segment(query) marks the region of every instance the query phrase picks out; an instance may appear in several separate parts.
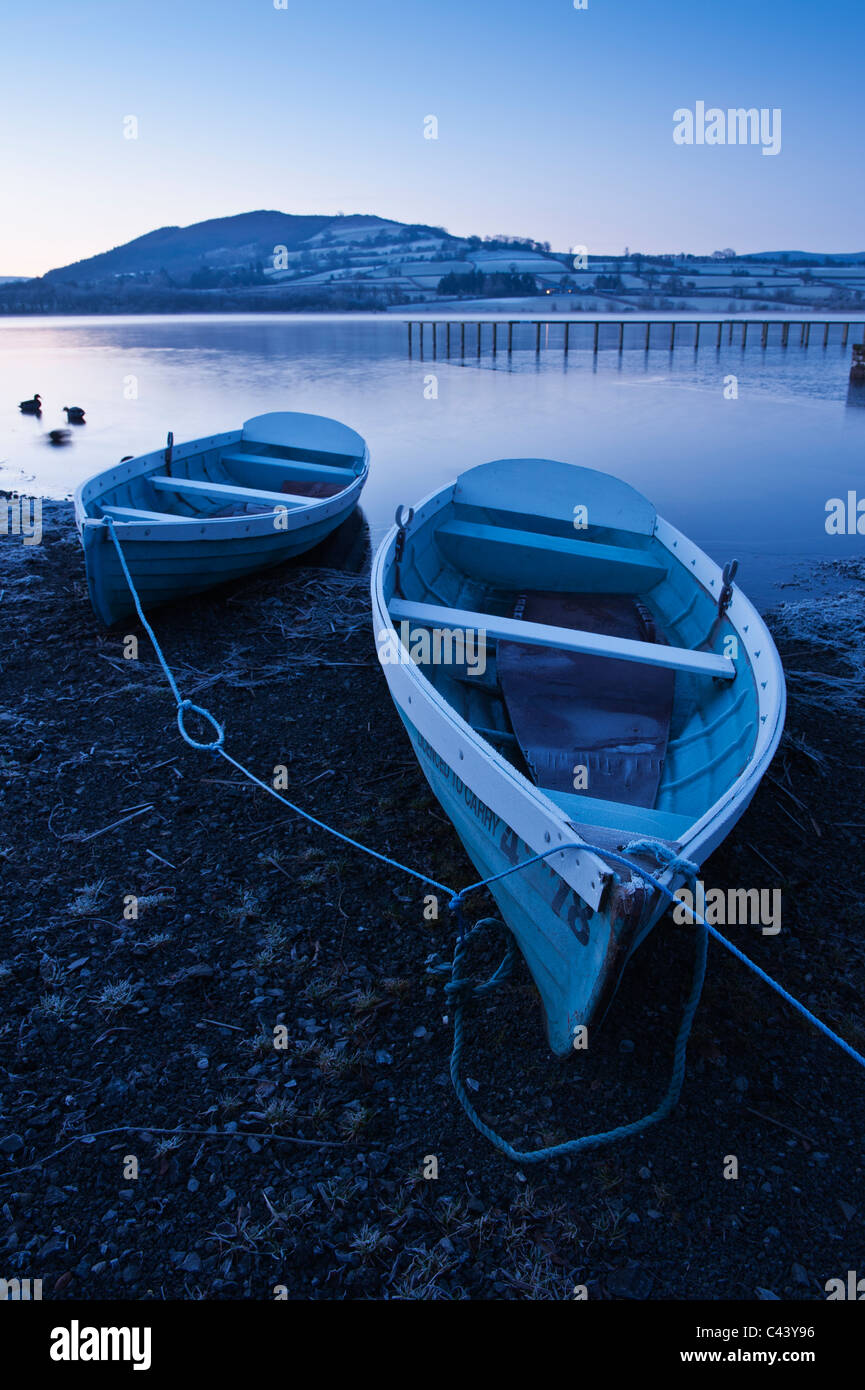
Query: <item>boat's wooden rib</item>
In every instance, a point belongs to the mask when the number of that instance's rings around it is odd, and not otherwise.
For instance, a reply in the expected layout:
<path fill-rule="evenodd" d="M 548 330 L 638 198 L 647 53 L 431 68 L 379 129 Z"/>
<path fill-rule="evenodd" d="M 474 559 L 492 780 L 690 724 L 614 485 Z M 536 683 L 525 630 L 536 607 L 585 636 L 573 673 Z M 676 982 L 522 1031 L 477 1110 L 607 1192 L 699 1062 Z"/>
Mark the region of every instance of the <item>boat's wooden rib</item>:
<path fill-rule="evenodd" d="M 109 625 L 133 612 L 133 601 L 105 521 L 112 520 L 144 608 L 204 590 L 303 553 L 328 537 L 354 511 L 369 470 L 369 453 L 361 436 L 338 421 L 294 412 L 275 412 L 246 421 L 242 428 L 127 459 L 86 480 L 75 493 L 76 521 L 84 548 L 90 594 L 95 611 Z M 295 490 L 275 491 L 278 482 Z"/>
<path fill-rule="evenodd" d="M 623 481 L 558 461 L 513 458 L 480 465 L 416 504 L 409 519 L 385 538 L 374 561 L 371 584 L 374 625 L 386 681 L 425 775 L 518 943 L 543 1000 L 550 1046 L 559 1055 L 573 1055 L 574 1028 L 601 1019 L 629 958 L 666 908 L 638 874 L 605 857 L 604 851 L 637 855 L 632 843 L 647 839 L 700 866 L 745 811 L 777 747 L 783 725 L 785 694 L 781 664 L 763 620 L 735 585 L 727 602 L 721 569 Z M 680 868 L 659 869 L 652 853 L 640 861 L 673 889 L 683 880 Z M 587 526 L 574 538 L 574 516 Z M 702 649 L 710 630 L 715 650 Z M 467 630 L 463 643 L 447 634 Z"/>
<path fill-rule="evenodd" d="M 661 667 L 698 676 L 729 680 L 735 679 L 736 669 L 734 662 L 722 655 L 603 635 L 598 633 L 506 618 L 483 612 L 473 612 L 393 598 L 388 611 L 392 620 L 414 622 L 428 627 L 470 630 L 495 638 L 543 647 Z"/>

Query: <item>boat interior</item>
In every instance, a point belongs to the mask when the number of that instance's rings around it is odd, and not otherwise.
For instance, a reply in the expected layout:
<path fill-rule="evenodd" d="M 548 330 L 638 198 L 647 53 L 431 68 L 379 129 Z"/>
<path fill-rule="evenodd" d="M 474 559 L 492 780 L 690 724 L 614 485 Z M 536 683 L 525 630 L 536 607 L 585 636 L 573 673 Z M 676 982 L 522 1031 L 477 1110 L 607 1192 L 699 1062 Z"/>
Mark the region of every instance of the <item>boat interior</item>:
<path fill-rule="evenodd" d="M 579 531 L 558 504 L 518 511 L 508 490 L 458 486 L 452 501 L 410 528 L 400 562 L 391 569 L 390 615 L 398 630 L 407 620 L 410 632 L 461 629 L 487 632 L 484 669 L 467 641 L 458 661 L 436 661 L 434 643 L 423 673 L 458 714 L 560 808 L 581 833 L 610 848 L 644 834 L 676 844 L 740 775 L 753 752 L 759 715 L 756 683 L 747 657 L 736 665 L 724 655 L 724 638 L 736 631 L 692 573 L 654 534 L 654 513 L 626 505 L 596 505 L 588 511 L 594 522 Z"/>
<path fill-rule="evenodd" d="M 336 497 L 355 481 L 364 464 L 363 457 L 334 452 L 330 450 L 249 440 L 238 434 L 229 445 L 215 441 L 197 451 L 167 449 L 154 456 L 154 465 L 106 490 L 91 502 L 92 515 L 110 517 L 117 522 L 197 520 L 272 513 L 276 507 L 295 509 L 308 506 L 312 501 Z"/>

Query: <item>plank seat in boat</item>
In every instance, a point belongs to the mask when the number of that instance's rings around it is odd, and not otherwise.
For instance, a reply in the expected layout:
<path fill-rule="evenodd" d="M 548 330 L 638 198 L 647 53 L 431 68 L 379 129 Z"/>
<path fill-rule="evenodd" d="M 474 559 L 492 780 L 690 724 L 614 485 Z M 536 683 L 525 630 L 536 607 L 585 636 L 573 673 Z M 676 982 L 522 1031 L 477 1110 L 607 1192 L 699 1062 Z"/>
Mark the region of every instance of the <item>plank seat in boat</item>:
<path fill-rule="evenodd" d="M 591 797 L 644 808 L 653 808 L 658 792 L 672 717 L 675 673 L 657 665 L 639 665 L 551 647 L 541 647 L 505 640 L 497 646 L 497 671 L 510 721 L 533 780 L 546 791 L 587 793 Z M 543 592 L 522 594 L 514 611 L 531 621 L 547 620 L 567 629 L 576 628 L 620 639 L 654 641 L 655 624 L 645 608 L 630 598 L 618 594 L 592 595 Z"/>
<path fill-rule="evenodd" d="M 103 515 L 122 522 L 175 522 L 179 520 L 197 520 L 193 517 L 181 517 L 176 513 L 159 512 L 138 508 L 101 504 L 101 510 Z"/>
<path fill-rule="evenodd" d="M 592 542 L 570 537 L 561 537 L 502 526 L 481 524 L 459 520 L 449 520 L 435 529 L 437 544 L 444 557 L 466 575 L 498 587 L 511 587 L 514 573 L 520 575 L 523 583 L 533 588 L 604 593 L 642 593 L 651 589 L 666 577 L 667 568 L 647 551 Z"/>
<path fill-rule="evenodd" d="M 281 506 L 291 507 L 308 505 L 309 498 L 286 493 L 274 492 L 236 485 L 220 484 L 203 480 L 177 478 L 158 475 L 147 479 L 158 492 L 174 492 L 180 495 L 192 495 L 245 503 L 270 503 L 272 507 Z"/>
<path fill-rule="evenodd" d="M 349 483 L 357 476 L 351 469 L 329 465 L 305 462 L 293 459 L 289 456 L 268 456 L 242 452 L 229 452 L 221 455 L 222 463 L 238 465 L 253 465 L 260 467 L 278 468 L 282 473 L 290 473 L 300 478 L 307 478 L 326 481 Z"/>
<path fill-rule="evenodd" d="M 610 636 L 598 633 L 506 618 L 487 613 L 464 610 L 393 598 L 387 609 L 394 622 L 405 620 L 432 627 L 473 629 L 485 632 L 488 637 L 519 642 L 670 669 L 700 676 L 732 680 L 736 674 L 735 664 L 728 658 L 711 653 Z"/>
<path fill-rule="evenodd" d="M 345 490 L 345 483 L 309 478 L 298 478 L 294 476 L 282 482 L 281 496 L 289 496 L 302 500 L 321 500 L 337 496 Z M 261 493 L 262 489 L 257 481 L 238 482 L 237 486 L 250 489 L 252 493 Z M 273 489 L 264 490 L 264 496 L 270 496 Z"/>

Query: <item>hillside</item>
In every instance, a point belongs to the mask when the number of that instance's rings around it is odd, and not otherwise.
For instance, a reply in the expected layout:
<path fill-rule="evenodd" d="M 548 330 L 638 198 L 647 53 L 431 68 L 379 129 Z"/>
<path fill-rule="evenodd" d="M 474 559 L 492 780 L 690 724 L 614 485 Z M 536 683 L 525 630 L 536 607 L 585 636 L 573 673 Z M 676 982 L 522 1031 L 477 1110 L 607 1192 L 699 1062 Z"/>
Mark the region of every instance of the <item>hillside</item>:
<path fill-rule="evenodd" d="M 474 308 L 477 312 L 700 313 L 710 316 L 752 311 L 802 313 L 860 311 L 865 303 L 865 252 L 827 254 L 782 250 L 738 256 L 732 249 L 709 256 L 628 254 L 621 256 L 588 255 L 576 263 L 572 254 L 526 238 L 454 236 L 438 226 L 403 223 L 369 214 L 300 215 L 260 210 L 183 226 L 162 227 L 110 250 L 49 272 L 40 278 L 0 283 L 0 315 L 37 313 L 268 312 L 332 310 L 437 310 L 458 315 Z"/>
<path fill-rule="evenodd" d="M 97 284 L 121 275 L 144 276 L 162 274 L 181 279 L 206 269 L 221 271 L 272 264 L 275 247 L 284 247 L 290 252 L 327 241 L 329 231 L 335 237 L 361 240 L 388 230 L 402 231 L 402 225 L 372 216 L 291 215 L 276 211 L 261 210 L 197 223 L 187 227 L 163 227 L 109 251 L 48 272 L 43 279 L 49 283 Z"/>

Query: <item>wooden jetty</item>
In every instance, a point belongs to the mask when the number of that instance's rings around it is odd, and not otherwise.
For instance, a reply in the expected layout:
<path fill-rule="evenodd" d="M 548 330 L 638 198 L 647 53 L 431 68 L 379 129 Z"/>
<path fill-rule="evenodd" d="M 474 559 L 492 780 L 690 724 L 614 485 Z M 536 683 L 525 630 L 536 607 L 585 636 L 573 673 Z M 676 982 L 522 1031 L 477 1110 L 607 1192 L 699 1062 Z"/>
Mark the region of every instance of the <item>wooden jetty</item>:
<path fill-rule="evenodd" d="M 408 356 L 473 358 L 528 349 L 539 355 L 543 350 L 556 348 L 566 355 L 572 350 L 637 350 L 715 347 L 736 342 L 743 348 L 755 344 L 758 331 L 760 347 L 778 346 L 788 348 L 798 328 L 798 346 L 809 347 L 813 328 L 823 348 L 830 346 L 830 330 L 838 330 L 832 339 L 846 349 L 851 328 L 859 328 L 865 340 L 865 323 L 840 319 L 735 318 L 701 319 L 682 317 L 640 319 L 635 317 L 590 319 L 562 316 L 548 318 L 408 319 Z"/>

